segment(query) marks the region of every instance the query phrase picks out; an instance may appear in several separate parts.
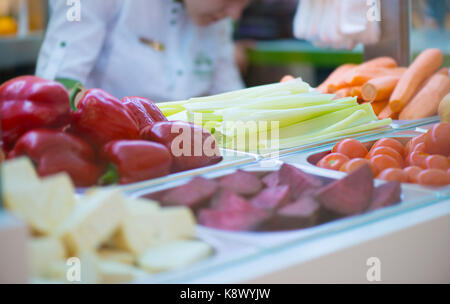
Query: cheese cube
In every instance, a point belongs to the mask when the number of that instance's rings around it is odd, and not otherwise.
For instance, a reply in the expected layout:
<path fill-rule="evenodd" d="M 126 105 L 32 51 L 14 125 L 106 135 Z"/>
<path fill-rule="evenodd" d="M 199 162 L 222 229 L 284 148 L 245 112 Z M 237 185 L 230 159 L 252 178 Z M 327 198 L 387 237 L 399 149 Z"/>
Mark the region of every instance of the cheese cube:
<path fill-rule="evenodd" d="M 100 283 L 99 261 L 94 254 L 87 252 L 83 252 L 79 256 L 70 258 L 66 261 L 62 262 L 55 262 L 50 265 L 42 277 L 43 279 L 52 280 L 72 284 L 95 284 Z"/>
<path fill-rule="evenodd" d="M 33 183 L 37 183 L 39 179 L 35 170 L 33 164 L 29 158 L 25 157 L 22 157 L 8 160 L 1 164 L 1 168 L 3 181 L 3 191 L 5 196 L 12 191 L 19 190 L 24 190 L 28 184 Z"/>
<path fill-rule="evenodd" d="M 190 209 L 186 207 L 165 207 L 167 208 L 162 208 L 158 219 L 160 234 L 159 238 L 164 242 L 173 241 L 179 239 L 189 239 L 195 237 L 196 227 L 196 222 L 195 217 Z"/>
<path fill-rule="evenodd" d="M 53 237 L 42 237 L 31 239 L 28 244 L 29 252 L 29 258 L 31 275 L 34 277 L 42 277 L 46 272 L 51 264 L 57 262 L 65 262 L 66 258 L 66 251 L 62 241 L 57 238 Z"/>
<path fill-rule="evenodd" d="M 191 209 L 184 207 L 179 207 L 157 208 L 156 205 L 150 205 L 144 201 L 137 201 L 127 204 L 126 211 L 121 227 L 115 238 L 115 242 L 119 248 L 129 251 L 137 255 L 141 254 L 148 248 L 179 239 L 188 238 L 193 238 L 195 235 L 195 219 Z"/>
<path fill-rule="evenodd" d="M 81 252 L 86 251 L 94 252 L 100 245 L 111 237 L 118 228 L 122 219 L 123 209 L 123 198 L 118 190 L 104 189 L 96 192 L 86 197 L 86 202 L 77 204 L 74 211 L 61 229 L 60 233 L 70 253 L 75 255 Z"/>
<path fill-rule="evenodd" d="M 155 272 L 173 270 L 188 266 L 206 258 L 212 254 L 213 250 L 211 246 L 203 242 L 195 240 L 184 240 L 166 244 L 161 246 L 149 249 L 138 259 L 138 265 L 146 271 Z"/>
<path fill-rule="evenodd" d="M 23 218 L 34 231 L 39 234 L 50 235 L 54 235 L 62 223 L 66 220 L 73 209 L 74 203 L 74 186 L 68 174 L 62 173 L 42 179 L 41 181 L 37 181 L 32 178 L 31 180 L 24 179 L 20 187 L 17 184 L 16 176 L 12 178 L 8 175 L 5 184 L 5 206 L 13 213 Z M 10 171 L 10 167 L 5 171 Z M 18 176 L 24 177 L 20 173 Z"/>
<path fill-rule="evenodd" d="M 114 243 L 120 248 L 131 252 L 135 254 L 140 254 L 149 247 L 154 245 L 158 238 L 159 232 L 159 226 L 157 222 L 160 215 L 160 209 L 158 205 L 150 201 L 142 200 L 128 200 L 125 204 L 125 210 L 120 229 L 115 236 Z"/>
<path fill-rule="evenodd" d="M 117 262 L 109 261 L 100 261 L 99 264 L 99 276 L 101 284 L 115 284 L 130 283 L 138 278 L 148 276 L 148 274 L 136 267 L 130 265 Z"/>
<path fill-rule="evenodd" d="M 103 261 L 107 261 L 116 262 L 124 264 L 134 265 L 136 261 L 136 258 L 132 253 L 116 249 L 106 248 L 102 249 L 100 249 L 97 253 L 99 259 Z"/>

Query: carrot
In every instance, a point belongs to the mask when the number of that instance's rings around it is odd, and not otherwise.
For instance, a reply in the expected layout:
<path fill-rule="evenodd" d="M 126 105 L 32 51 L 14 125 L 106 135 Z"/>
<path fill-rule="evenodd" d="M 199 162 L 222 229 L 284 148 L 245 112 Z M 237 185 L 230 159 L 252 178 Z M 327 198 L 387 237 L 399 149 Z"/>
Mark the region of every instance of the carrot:
<path fill-rule="evenodd" d="M 351 87 L 350 92 L 350 96 L 355 97 L 357 97 L 359 102 L 362 102 L 362 93 L 361 95 L 362 88 L 361 86 L 357 86 L 355 87 Z"/>
<path fill-rule="evenodd" d="M 284 75 L 280 81 L 281 83 L 285 82 L 288 82 L 295 79 L 295 77 L 291 75 L 285 75 L 285 77 Z"/>
<path fill-rule="evenodd" d="M 335 98 L 333 99 L 337 99 L 351 96 L 351 92 L 352 88 L 350 87 L 346 87 L 348 88 L 343 88 L 339 90 L 334 93 L 335 94 Z"/>
<path fill-rule="evenodd" d="M 444 75 L 435 73 L 437 74 L 430 77 L 424 86 L 407 105 L 400 114 L 400 119 L 404 120 L 408 120 L 419 119 L 432 116 L 437 114 L 438 108 L 441 101 L 450 91 L 450 80 L 449 76 Z"/>
<path fill-rule="evenodd" d="M 397 84 L 400 78 L 399 76 L 382 76 L 384 77 L 379 77 L 371 79 L 367 83 L 362 86 L 362 99 L 366 101 L 381 101 L 387 99 L 389 99 Z"/>
<path fill-rule="evenodd" d="M 386 100 L 382 100 L 371 102 L 371 105 L 374 111 L 377 116 L 383 111 L 383 109 L 387 107 L 389 102 L 386 98 Z"/>
<path fill-rule="evenodd" d="M 396 76 L 400 77 L 404 72 L 405 74 L 406 68 L 400 68 L 402 67 L 394 68 L 384 68 L 380 67 L 378 68 L 356 69 L 351 71 L 347 73 L 344 80 L 348 85 L 353 86 L 361 86 L 372 79 L 385 76 Z"/>
<path fill-rule="evenodd" d="M 329 76 L 321 85 L 317 87 L 318 90 L 324 93 L 334 93 L 329 90 L 329 86 L 334 83 L 338 83 L 342 78 L 345 73 L 354 68 L 358 65 L 355 64 L 344 64 L 335 69 Z"/>
<path fill-rule="evenodd" d="M 397 118 L 398 115 L 395 113 L 393 113 L 389 105 L 389 104 L 379 113 L 378 118 L 381 119 L 391 118 L 393 119 Z"/>
<path fill-rule="evenodd" d="M 400 79 L 390 99 L 389 104 L 393 112 L 399 113 L 408 103 L 414 95 L 422 82 L 431 76 L 443 63 L 443 53 L 438 49 L 427 49 L 420 54 L 414 61 Z"/>
<path fill-rule="evenodd" d="M 447 67 L 443 67 L 445 68 L 442 68 L 436 72 L 436 74 L 447 75 L 445 76 L 450 76 L 449 73 L 449 69 Z"/>
<path fill-rule="evenodd" d="M 362 69 L 379 68 L 395 68 L 397 67 L 397 63 L 393 58 L 389 57 L 379 57 L 371 60 L 367 61 L 359 66 L 358 69 Z"/>

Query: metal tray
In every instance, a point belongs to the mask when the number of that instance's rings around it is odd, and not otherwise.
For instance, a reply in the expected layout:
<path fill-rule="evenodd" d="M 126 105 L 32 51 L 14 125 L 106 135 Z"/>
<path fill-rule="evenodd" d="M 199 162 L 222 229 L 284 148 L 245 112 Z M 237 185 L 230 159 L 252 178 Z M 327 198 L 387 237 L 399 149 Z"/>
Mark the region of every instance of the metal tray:
<path fill-rule="evenodd" d="M 351 226 L 355 224 L 361 224 L 361 218 L 377 219 L 408 210 L 410 208 L 439 199 L 439 195 L 434 191 L 405 184 L 406 185 L 402 185 L 403 195 L 402 203 L 398 205 L 370 213 L 334 221 L 310 228 L 295 231 L 281 232 L 232 232 L 204 227 L 199 225 L 198 230 L 199 236 L 213 236 L 219 239 L 237 242 L 256 247 L 266 248 L 282 244 L 291 241 L 317 234 L 327 233 L 327 231 L 334 231 Z M 296 166 L 308 173 L 312 174 L 323 180 L 330 180 L 342 178 L 342 173 L 325 170 L 316 170 L 316 166 L 311 166 L 299 165 L 294 163 L 286 162 Z M 138 191 L 131 194 L 132 197 L 140 197 L 160 191 L 172 188 L 186 183 L 189 179 L 183 181 L 179 181 L 169 184 Z M 285 162 L 278 160 L 269 168 L 266 164 L 261 166 L 261 162 L 247 166 L 242 167 L 241 169 L 253 172 L 258 171 L 276 171 Z M 218 172 L 214 172 L 202 175 L 204 178 L 215 178 L 227 175 L 236 171 L 236 169 L 229 169 Z M 376 180 L 376 186 L 385 182 Z"/>
<path fill-rule="evenodd" d="M 299 153 L 291 154 L 280 158 L 280 160 L 300 165 L 303 167 L 313 168 L 316 172 L 320 172 L 323 174 L 331 174 L 337 178 L 345 176 L 347 174 L 344 173 L 317 167 L 315 164 L 332 149 L 333 145 L 329 145 L 310 151 L 306 151 Z M 374 144 L 376 140 L 383 138 L 394 138 L 405 144 L 413 137 L 424 134 L 416 131 L 405 130 L 403 131 L 395 132 L 391 133 L 386 136 L 378 136 L 365 138 L 362 142 L 366 144 L 370 147 Z M 423 189 L 435 192 L 439 196 L 443 198 L 450 196 L 450 186 L 437 188 L 433 187 L 428 187 L 415 184 L 408 184 L 410 188 Z"/>
<path fill-rule="evenodd" d="M 393 129 L 401 130 L 431 124 L 439 122 L 440 120 L 439 116 L 433 116 L 427 118 L 416 120 L 394 120 L 392 124 L 391 125 Z"/>
<path fill-rule="evenodd" d="M 425 189 L 421 189 L 405 184 L 402 187 L 402 200 L 400 204 L 365 214 L 345 218 L 333 221 L 317 226 L 300 230 L 284 232 L 230 232 L 197 226 L 197 237 L 213 245 L 217 254 L 206 260 L 186 269 L 171 273 L 167 273 L 145 278 L 137 283 L 147 282 L 159 283 L 180 281 L 184 278 L 192 278 L 213 272 L 216 270 L 247 261 L 251 261 L 253 257 L 281 246 L 286 246 L 308 242 L 383 220 L 401 214 L 428 206 L 437 202 L 441 199 L 436 192 Z M 134 197 L 140 197 L 145 195 L 174 187 L 186 183 L 189 179 L 182 181 L 178 180 L 168 184 L 141 190 L 130 194 Z M 316 171 L 315 167 L 293 164 L 305 171 L 324 179 L 335 179 L 341 176 L 338 172 L 327 171 Z M 258 163 L 245 166 L 241 169 L 249 171 L 271 171 L 279 169 L 283 162 L 279 160 L 273 162 L 272 169 L 262 165 Z M 215 178 L 232 173 L 236 169 L 227 169 L 219 172 L 212 172 L 202 175 L 206 178 Z M 376 180 L 376 186 L 384 182 Z"/>

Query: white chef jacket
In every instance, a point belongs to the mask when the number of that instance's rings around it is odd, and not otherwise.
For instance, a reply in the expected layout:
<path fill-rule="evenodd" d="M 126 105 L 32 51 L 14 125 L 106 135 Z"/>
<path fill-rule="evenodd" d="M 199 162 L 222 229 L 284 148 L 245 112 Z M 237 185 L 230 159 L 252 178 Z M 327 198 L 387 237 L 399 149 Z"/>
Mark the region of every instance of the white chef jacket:
<path fill-rule="evenodd" d="M 86 88 L 101 88 L 120 98 L 124 96 L 143 96 L 155 101 L 181 100 L 197 96 L 209 95 L 242 88 L 243 84 L 234 60 L 234 47 L 232 39 L 232 24 L 230 20 L 223 20 L 207 27 L 198 27 L 188 17 L 182 3 L 172 0 L 80 0 L 80 21 L 69 21 L 70 0 L 50 0 L 51 16 L 46 35 L 38 60 L 36 75 L 48 79 L 66 78 L 80 81 Z M 164 51 L 150 46 L 141 39 L 155 42 L 163 46 Z"/>

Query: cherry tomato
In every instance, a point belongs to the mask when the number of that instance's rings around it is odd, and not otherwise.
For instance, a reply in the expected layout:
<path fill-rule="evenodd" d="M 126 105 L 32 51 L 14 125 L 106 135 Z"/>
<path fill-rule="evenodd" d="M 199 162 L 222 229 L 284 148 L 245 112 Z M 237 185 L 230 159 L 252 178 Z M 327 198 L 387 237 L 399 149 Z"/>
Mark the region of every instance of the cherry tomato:
<path fill-rule="evenodd" d="M 441 170 L 446 171 L 449 169 L 449 163 L 448 158 L 441 155 L 435 154 L 437 155 L 431 155 L 427 157 L 426 158 L 422 164 L 422 167 L 426 169 L 437 169 Z"/>
<path fill-rule="evenodd" d="M 341 153 L 348 156 L 348 157 L 352 159 L 355 158 L 364 158 L 368 153 L 368 151 L 364 144 L 354 139 L 346 139 L 339 142 L 339 143 L 335 145 L 332 152 L 336 152 Z"/>
<path fill-rule="evenodd" d="M 407 144 L 405 153 L 407 153 L 404 155 L 407 155 L 416 150 L 416 146 L 422 143 L 426 143 L 425 142 L 427 136 L 426 134 L 422 134 L 422 135 L 412 138 Z"/>
<path fill-rule="evenodd" d="M 342 166 L 344 164 L 350 160 L 349 157 L 343 154 L 339 153 L 331 153 L 322 158 L 317 165 L 319 167 L 326 169 L 334 170 L 338 171 Z"/>
<path fill-rule="evenodd" d="M 429 169 L 422 171 L 418 176 L 418 182 L 423 185 L 436 186 L 442 186 L 449 185 L 450 183 L 450 176 L 444 171 L 436 169 Z"/>
<path fill-rule="evenodd" d="M 384 171 L 386 169 L 392 168 L 396 168 L 401 169 L 401 168 L 397 161 L 392 157 L 388 155 L 384 155 L 380 154 L 381 155 L 376 155 L 370 159 L 370 161 L 372 165 L 375 169 L 377 173 Z"/>
<path fill-rule="evenodd" d="M 394 149 L 388 146 L 378 146 L 380 147 L 372 148 L 367 157 L 370 159 L 371 158 L 376 155 L 387 155 L 393 157 L 398 163 L 400 167 L 404 167 L 404 161 L 402 155 Z"/>
<path fill-rule="evenodd" d="M 405 154 L 405 149 L 402 143 L 401 144 L 398 140 L 391 138 L 384 138 L 379 140 L 373 145 L 371 150 L 373 150 L 380 147 L 389 147 L 393 149 L 398 152 L 401 156 L 404 156 Z"/>
<path fill-rule="evenodd" d="M 371 168 L 374 175 L 374 177 L 376 172 L 372 166 L 372 165 L 369 160 L 362 158 L 355 158 L 345 163 L 340 169 L 340 171 L 348 173 L 352 172 L 361 167 L 365 165 L 369 165 Z"/>
<path fill-rule="evenodd" d="M 377 178 L 380 179 L 388 181 L 395 181 L 403 183 L 407 183 L 408 181 L 408 176 L 402 169 L 394 168 L 388 168 L 390 169 L 386 169 L 379 174 Z"/>
<path fill-rule="evenodd" d="M 422 167 L 422 165 L 427 157 L 429 156 L 429 154 L 422 152 L 413 152 L 407 157 L 406 161 L 406 165 L 409 166 L 415 166 Z"/>
<path fill-rule="evenodd" d="M 427 136 L 425 141 L 427 152 L 431 154 L 438 154 L 446 156 L 450 156 L 450 123 L 440 123 L 435 125 L 428 131 Z"/>
<path fill-rule="evenodd" d="M 404 171 L 407 175 L 409 184 L 410 183 L 414 183 L 414 184 L 418 183 L 418 175 L 424 170 L 420 167 L 416 166 L 411 166 L 406 168 L 405 167 Z"/>

